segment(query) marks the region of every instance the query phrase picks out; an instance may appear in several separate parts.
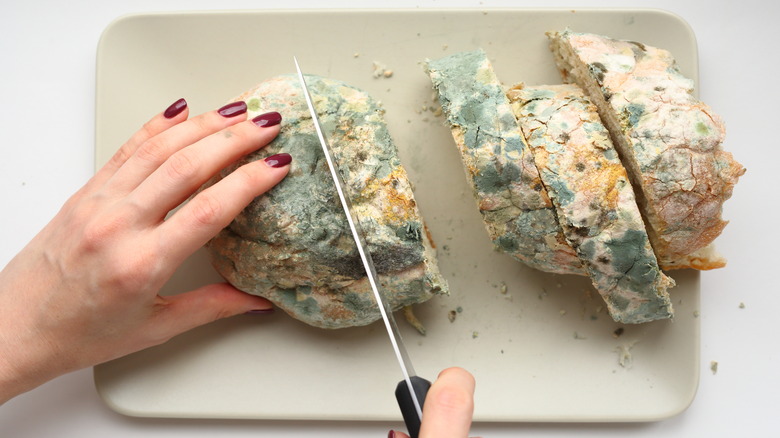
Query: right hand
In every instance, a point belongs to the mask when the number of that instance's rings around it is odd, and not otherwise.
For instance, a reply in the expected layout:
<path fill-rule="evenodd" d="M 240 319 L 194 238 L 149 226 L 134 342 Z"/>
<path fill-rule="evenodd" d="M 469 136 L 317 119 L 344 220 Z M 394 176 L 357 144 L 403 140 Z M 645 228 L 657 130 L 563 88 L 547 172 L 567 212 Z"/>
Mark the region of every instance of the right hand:
<path fill-rule="evenodd" d="M 475 388 L 475 381 L 473 376 L 465 370 L 460 368 L 450 368 L 442 371 L 427 393 L 423 409 L 423 417 L 419 438 L 467 438 L 471 426 L 474 404 L 473 396 Z M 396 431 L 390 431 L 388 438 L 410 438 L 407 434 Z"/>

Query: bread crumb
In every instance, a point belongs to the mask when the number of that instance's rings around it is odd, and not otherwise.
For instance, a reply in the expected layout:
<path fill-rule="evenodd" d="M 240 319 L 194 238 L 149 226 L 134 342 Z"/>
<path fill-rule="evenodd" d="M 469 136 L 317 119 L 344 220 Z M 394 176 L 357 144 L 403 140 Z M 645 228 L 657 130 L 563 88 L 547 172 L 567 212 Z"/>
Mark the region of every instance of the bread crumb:
<path fill-rule="evenodd" d="M 445 51 L 448 49 L 448 45 L 446 44 L 445 43 L 442 47 L 442 50 Z"/>
<path fill-rule="evenodd" d="M 746 307 L 744 303 L 745 302 L 740 302 L 739 307 L 740 309 L 744 309 Z"/>
<path fill-rule="evenodd" d="M 613 331 L 613 337 L 616 338 L 620 337 L 624 332 L 624 328 L 622 327 L 620 327 Z"/>
<path fill-rule="evenodd" d="M 713 360 L 713 361 L 710 362 L 710 369 L 713 375 L 717 374 L 718 368 L 718 362 Z"/>
<path fill-rule="evenodd" d="M 457 316 L 457 312 L 454 310 L 452 310 L 448 312 L 448 318 L 451 323 L 454 322 Z"/>
<path fill-rule="evenodd" d="M 618 354 L 618 362 L 621 367 L 626 368 L 631 368 L 633 362 L 633 358 L 631 350 L 637 342 L 636 340 L 620 345 L 614 349 Z"/>
<path fill-rule="evenodd" d="M 353 55 L 353 58 L 357 58 L 361 55 L 360 54 L 359 52 L 355 52 Z"/>
<path fill-rule="evenodd" d="M 559 312 L 560 316 L 562 316 L 566 315 L 567 311 L 565 309 L 561 309 Z"/>
<path fill-rule="evenodd" d="M 389 69 L 383 64 L 377 61 L 372 62 L 373 71 L 372 75 L 375 79 L 384 77 L 385 78 L 389 78 L 393 76 L 393 71 Z"/>
<path fill-rule="evenodd" d="M 479 335 L 479 332 L 477 331 L 473 331 L 472 334 L 472 339 L 476 339 Z"/>
<path fill-rule="evenodd" d="M 693 313 L 693 315 L 696 319 L 697 318 L 700 316 L 700 312 L 697 310 L 696 309 Z"/>
<path fill-rule="evenodd" d="M 427 331 L 424 326 L 413 313 L 413 308 L 411 305 L 403 307 L 403 314 L 407 322 L 418 331 L 421 335 L 425 336 Z"/>
<path fill-rule="evenodd" d="M 502 282 L 501 285 L 500 289 L 500 293 L 506 295 L 508 291 L 508 288 L 505 282 Z"/>

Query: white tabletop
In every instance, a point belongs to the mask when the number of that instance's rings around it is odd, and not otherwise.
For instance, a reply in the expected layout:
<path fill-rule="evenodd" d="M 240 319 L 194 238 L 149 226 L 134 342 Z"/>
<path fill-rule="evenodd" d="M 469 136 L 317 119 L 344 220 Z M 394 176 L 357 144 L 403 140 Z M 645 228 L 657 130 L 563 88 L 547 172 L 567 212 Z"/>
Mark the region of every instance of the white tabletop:
<path fill-rule="evenodd" d="M 780 378 L 777 372 L 779 343 L 771 315 L 780 310 L 780 295 L 772 279 L 776 268 L 770 249 L 780 243 L 779 233 L 774 228 L 778 194 L 770 177 L 780 157 L 773 129 L 778 124 L 772 104 L 780 100 L 774 77 L 780 66 L 774 43 L 780 42 L 780 3 L 759 0 L 727 1 L 547 1 L 534 4 L 517 1 L 374 1 L 370 7 L 582 7 L 603 6 L 665 9 L 681 16 L 691 25 L 699 43 L 700 97 L 725 119 L 729 131 L 726 146 L 748 170 L 724 210 L 731 223 L 716 243 L 729 260 L 727 268 L 701 274 L 701 376 L 698 394 L 689 409 L 676 417 L 656 423 L 631 424 L 476 424 L 471 434 L 496 437 L 643 436 L 691 437 L 700 436 L 770 435 L 779 425 L 777 409 L 780 405 Z M 224 9 L 356 7 L 357 1 L 288 0 L 283 3 L 231 0 L 147 1 L 33 0 L 0 3 L 0 133 L 0 243 L 0 265 L 6 264 L 56 212 L 61 204 L 90 177 L 93 168 L 96 46 L 101 32 L 115 17 L 132 12 Z M 263 437 L 382 437 L 399 424 L 369 423 L 158 419 L 128 418 L 113 412 L 97 397 L 90 370 L 83 370 L 55 380 L 0 406 L 0 437 L 204 437 L 208 436 Z M 717 374 L 710 369 L 711 361 L 718 362 Z"/>

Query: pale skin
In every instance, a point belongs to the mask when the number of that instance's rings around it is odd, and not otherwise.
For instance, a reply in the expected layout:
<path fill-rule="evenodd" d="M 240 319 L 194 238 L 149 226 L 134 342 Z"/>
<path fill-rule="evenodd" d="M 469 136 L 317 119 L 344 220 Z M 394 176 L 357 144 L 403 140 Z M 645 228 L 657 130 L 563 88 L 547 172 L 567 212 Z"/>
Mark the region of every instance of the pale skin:
<path fill-rule="evenodd" d="M 0 404 L 65 373 L 98 364 L 162 343 L 183 332 L 215 320 L 249 312 L 272 311 L 272 303 L 262 298 L 243 293 L 226 283 L 215 283 L 167 297 L 158 294 L 161 288 L 185 259 L 225 227 L 245 206 L 280 182 L 290 170 L 289 160 L 259 160 L 243 165 L 203 192 L 197 190 L 216 173 L 242 157 L 267 145 L 278 135 L 281 125 L 248 120 L 244 108 L 227 116 L 215 110 L 190 118 L 186 104 L 174 115 L 161 113 L 148 120 L 80 190 L 67 200 L 59 212 L 0 273 Z M 474 386 L 472 375 L 460 369 L 449 369 L 433 384 L 425 406 L 421 437 L 466 437 L 470 426 Z"/>
<path fill-rule="evenodd" d="M 419 438 L 467 438 L 471 426 L 474 403 L 473 397 L 475 389 L 475 381 L 472 375 L 464 369 L 458 368 L 448 368 L 441 372 L 436 380 L 431 386 L 426 397 L 423 408 L 423 419 L 420 429 Z M 388 438 L 410 438 L 407 434 L 397 431 L 390 431 Z"/>

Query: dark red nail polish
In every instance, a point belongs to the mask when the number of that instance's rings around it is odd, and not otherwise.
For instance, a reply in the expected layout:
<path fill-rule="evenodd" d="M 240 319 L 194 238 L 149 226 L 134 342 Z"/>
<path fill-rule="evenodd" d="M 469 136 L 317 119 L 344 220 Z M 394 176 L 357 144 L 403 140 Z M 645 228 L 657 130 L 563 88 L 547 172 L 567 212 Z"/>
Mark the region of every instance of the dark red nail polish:
<path fill-rule="evenodd" d="M 282 117 L 280 113 L 276 112 L 270 112 L 259 115 L 252 119 L 252 122 L 256 125 L 260 127 L 269 127 L 277 125 L 281 123 Z"/>
<path fill-rule="evenodd" d="M 272 308 L 268 308 L 270 309 L 254 309 L 247 312 L 245 313 L 247 314 L 258 315 L 267 314 L 271 314 L 275 312 L 276 311 Z"/>
<path fill-rule="evenodd" d="M 395 438 L 396 436 L 396 434 L 394 430 L 390 430 L 388 434 L 388 438 Z"/>
<path fill-rule="evenodd" d="M 270 166 L 275 168 L 279 168 L 288 165 L 292 160 L 291 155 L 286 153 L 276 154 L 265 158 L 265 162 Z"/>
<path fill-rule="evenodd" d="M 163 114 L 166 119 L 171 119 L 180 114 L 187 107 L 187 103 L 185 99 L 181 98 L 172 104 L 165 110 Z"/>
<path fill-rule="evenodd" d="M 220 115 L 227 118 L 234 117 L 244 113 L 247 111 L 247 107 L 246 103 L 242 101 L 238 101 L 226 105 L 217 110 Z"/>

